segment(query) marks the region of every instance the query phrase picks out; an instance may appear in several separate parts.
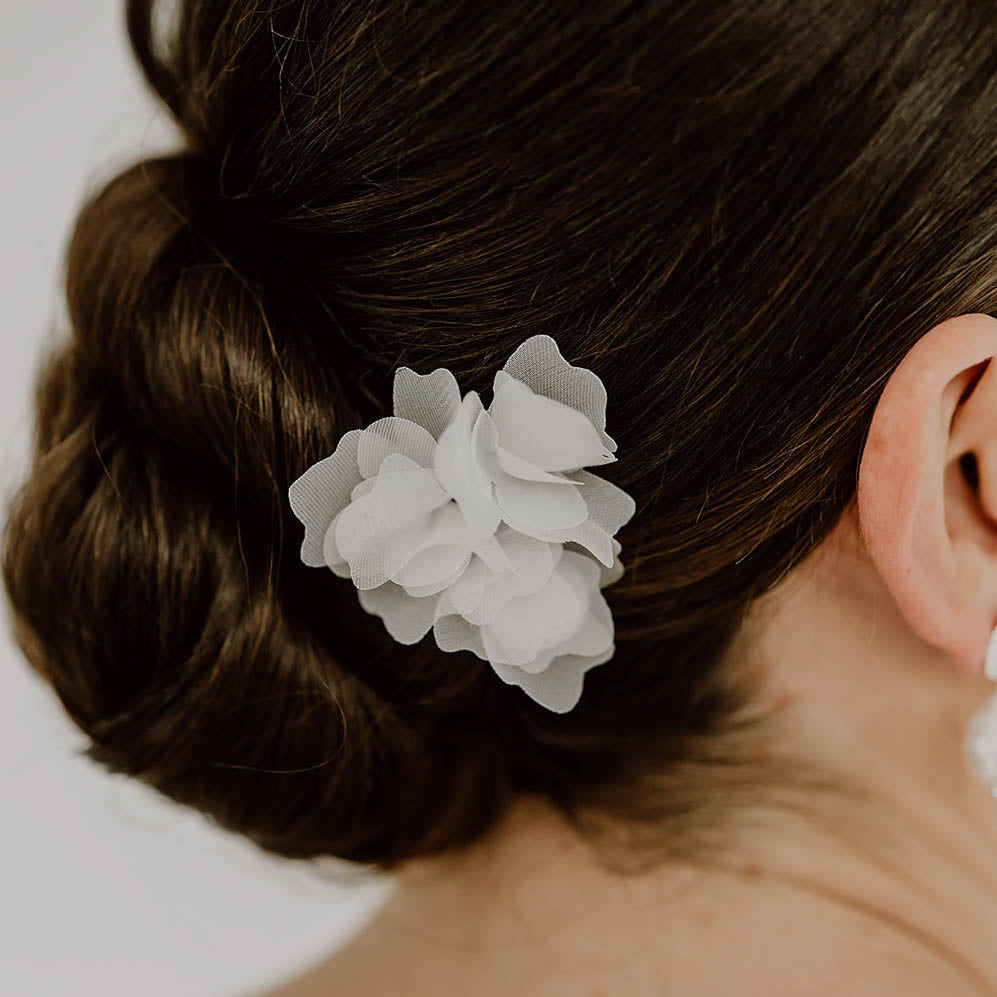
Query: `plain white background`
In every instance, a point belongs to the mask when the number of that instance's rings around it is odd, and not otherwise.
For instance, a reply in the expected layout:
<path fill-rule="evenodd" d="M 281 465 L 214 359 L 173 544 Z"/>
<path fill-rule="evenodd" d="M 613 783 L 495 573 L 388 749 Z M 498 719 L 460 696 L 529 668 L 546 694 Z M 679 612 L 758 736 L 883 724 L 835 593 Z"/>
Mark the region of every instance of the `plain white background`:
<path fill-rule="evenodd" d="M 57 700 L 34 678 L 12 641 L 5 612 L 0 649 L 0 993 L 20 997 L 84 997 L 88 995 L 244 997 L 297 971 L 346 939 L 387 895 L 388 883 L 377 880 L 347 888 L 333 884 L 305 867 L 269 860 L 238 839 L 156 797 L 140 785 L 108 776 L 77 756 L 85 741 L 64 717 Z M 122 0 L 3 0 L 0 40 L 0 184 L 3 225 L 0 232 L 2 472 L 5 497 L 24 472 L 30 429 L 30 386 L 42 344 L 66 329 L 60 282 L 64 242 L 82 194 L 138 156 L 174 145 L 165 110 L 157 110 L 126 47 Z"/>

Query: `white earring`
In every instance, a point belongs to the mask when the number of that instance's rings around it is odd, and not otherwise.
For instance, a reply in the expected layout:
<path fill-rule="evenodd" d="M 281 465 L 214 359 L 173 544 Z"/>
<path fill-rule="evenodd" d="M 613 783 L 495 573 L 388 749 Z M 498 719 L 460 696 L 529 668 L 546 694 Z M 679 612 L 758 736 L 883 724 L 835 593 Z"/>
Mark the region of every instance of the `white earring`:
<path fill-rule="evenodd" d="M 964 744 L 969 765 L 974 774 L 991 788 L 991 794 L 997 798 L 997 694 L 995 694 L 974 715 L 968 727 Z M 997 626 L 991 635 L 986 654 L 985 667 L 985 675 L 993 681 L 997 681 Z"/>
<path fill-rule="evenodd" d="M 991 635 L 986 653 L 985 666 L 985 673 L 988 678 L 997 682 L 997 627 L 995 627 Z"/>

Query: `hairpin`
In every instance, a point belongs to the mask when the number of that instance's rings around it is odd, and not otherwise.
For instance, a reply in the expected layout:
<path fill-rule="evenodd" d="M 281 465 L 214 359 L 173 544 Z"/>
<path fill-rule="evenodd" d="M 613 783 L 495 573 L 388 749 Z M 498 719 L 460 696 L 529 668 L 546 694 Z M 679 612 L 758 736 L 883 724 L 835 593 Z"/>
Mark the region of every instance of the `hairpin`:
<path fill-rule="evenodd" d="M 634 515 L 635 503 L 625 491 L 585 469 L 614 462 L 617 445 L 606 433 L 606 389 L 596 373 L 567 363 L 551 336 L 536 335 L 523 342 L 495 375 L 488 409 L 474 390 L 462 396 L 453 373 L 441 367 L 423 376 L 404 366 L 395 371 L 392 415 L 342 435 L 333 453 L 309 467 L 289 488 L 290 507 L 305 528 L 300 557 L 306 566 L 326 567 L 355 584 L 362 609 L 381 618 L 389 634 L 402 644 L 415 644 L 431 630 L 441 651 L 468 651 L 489 662 L 496 674 L 554 713 L 568 712 L 579 702 L 585 671 L 610 659 L 615 651 L 613 618 L 601 590 L 624 574 L 616 533 Z"/>

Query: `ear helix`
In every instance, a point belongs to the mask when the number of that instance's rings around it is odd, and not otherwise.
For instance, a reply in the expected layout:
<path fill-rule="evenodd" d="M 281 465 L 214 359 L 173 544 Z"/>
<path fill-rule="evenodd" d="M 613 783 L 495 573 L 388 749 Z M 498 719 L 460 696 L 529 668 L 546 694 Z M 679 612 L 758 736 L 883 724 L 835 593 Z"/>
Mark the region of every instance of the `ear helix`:
<path fill-rule="evenodd" d="M 967 759 L 971 770 L 979 779 L 990 787 L 992 796 L 997 797 L 997 694 L 994 694 L 974 715 L 968 727 L 964 743 Z M 991 634 L 987 649 L 984 670 L 987 677 L 992 681 L 997 681 L 997 626 Z"/>

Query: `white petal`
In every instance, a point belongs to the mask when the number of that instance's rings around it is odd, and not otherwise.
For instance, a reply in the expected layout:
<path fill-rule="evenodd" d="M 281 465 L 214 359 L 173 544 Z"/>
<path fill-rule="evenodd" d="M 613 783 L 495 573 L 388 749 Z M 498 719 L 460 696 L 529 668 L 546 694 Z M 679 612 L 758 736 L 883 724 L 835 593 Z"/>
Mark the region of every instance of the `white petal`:
<path fill-rule="evenodd" d="M 379 475 L 373 490 L 350 504 L 338 517 L 335 541 L 341 556 L 349 560 L 362 549 L 386 539 L 394 532 L 421 522 L 433 511 L 449 501 L 449 497 L 440 487 L 431 473 L 413 463 L 411 468 Z"/>
<path fill-rule="evenodd" d="M 378 420 L 362 431 L 358 446 L 357 461 L 361 473 L 366 479 L 378 475 L 385 457 L 393 453 L 403 454 L 421 466 L 431 468 L 436 444 L 435 440 L 426 429 L 412 421 L 394 417 L 387 417 Z"/>
<path fill-rule="evenodd" d="M 554 658 L 563 654 L 598 655 L 612 644 L 614 631 L 611 613 L 599 588 L 601 573 L 599 565 L 584 554 L 565 551 L 557 567 L 556 575 L 532 601 L 531 609 L 536 608 L 546 615 L 542 641 L 539 647 L 510 635 L 511 631 L 485 627 L 483 633 L 484 646 L 495 661 L 515 665 L 530 673 L 536 673 L 546 669 Z M 520 604 L 529 600 L 517 600 L 512 607 L 516 615 L 515 629 L 529 637 L 532 633 L 529 615 Z M 533 658 L 523 660 L 527 650 L 535 648 Z M 562 584 L 571 591 L 566 595 Z"/>
<path fill-rule="evenodd" d="M 483 535 L 494 533 L 501 519 L 500 513 L 492 498 L 490 482 L 483 478 L 483 472 L 474 459 L 472 439 L 479 417 L 484 414 L 479 396 L 473 390 L 465 396 L 454 420 L 441 435 L 434 458 L 434 466 L 440 483 L 457 502 L 471 532 Z"/>
<path fill-rule="evenodd" d="M 373 490 L 348 506 L 339 517 L 335 532 L 335 544 L 341 556 L 349 561 L 353 580 L 357 587 L 367 589 L 376 587 L 388 580 L 384 554 L 385 544 L 394 532 L 423 523 L 428 530 L 430 512 L 449 501 L 449 497 L 437 483 L 432 473 L 400 455 L 390 455 L 382 466 L 399 468 L 379 475 Z"/>
<path fill-rule="evenodd" d="M 590 520 L 586 521 L 578 527 L 564 531 L 565 537 L 565 542 L 574 542 L 591 552 L 599 561 L 607 566 L 611 565 L 614 559 L 614 539 L 595 523 Z"/>
<path fill-rule="evenodd" d="M 555 571 L 539 591 L 529 596 L 520 596 L 509 601 L 491 622 L 481 628 L 483 645 L 490 661 L 527 667 L 537 658 L 546 643 L 553 636 L 568 636 L 580 625 L 588 608 L 587 601 L 580 602 L 575 587 L 559 571 Z"/>
<path fill-rule="evenodd" d="M 352 556 L 349 562 L 350 576 L 355 586 L 360 590 L 370 590 L 383 585 L 389 580 L 385 569 L 383 551 L 383 543 L 374 543 L 368 547 L 360 550 Z"/>
<path fill-rule="evenodd" d="M 600 580 L 600 587 L 603 588 L 613 584 L 620 580 L 623 576 L 625 572 L 625 565 L 619 560 L 618 555 L 621 549 L 618 541 L 614 540 L 615 556 L 612 565 L 608 566 L 600 564 L 601 575 Z"/>
<path fill-rule="evenodd" d="M 507 552 L 510 568 L 502 572 L 489 572 L 478 603 L 472 610 L 458 610 L 469 622 L 480 626 L 491 622 L 503 607 L 513 598 L 532 595 L 546 584 L 561 555 L 561 548 L 513 531 L 503 527 L 497 535 L 502 538 L 503 549 Z"/>
<path fill-rule="evenodd" d="M 290 485 L 288 492 L 291 509 L 305 527 L 305 534 L 300 553 L 301 559 L 307 566 L 320 567 L 326 564 L 323 552 L 324 537 L 329 525 L 338 513 L 349 504 L 351 490 L 362 480 L 357 465 L 357 444 L 361 434 L 359 430 L 350 430 L 341 437 L 335 450 L 331 455 L 312 465 Z"/>
<path fill-rule="evenodd" d="M 438 596 L 442 598 L 454 583 L 458 581 L 472 559 L 469 553 L 462 563 L 450 576 L 432 584 L 418 587 L 414 586 L 406 586 L 406 590 L 412 597 Z M 441 615 L 438 611 L 437 616 Z"/>
<path fill-rule="evenodd" d="M 587 608 L 581 623 L 572 633 L 556 643 L 550 642 L 558 654 L 574 654 L 588 657 L 600 655 L 613 644 L 614 630 L 611 612 L 600 589 L 601 572 L 598 564 L 587 556 L 566 550 L 558 570 L 575 590 L 576 596 Z"/>
<path fill-rule="evenodd" d="M 335 542 L 335 532 L 340 513 L 331 522 L 324 536 L 323 549 L 323 555 L 326 565 L 339 577 L 350 577 L 350 568 L 347 561 L 340 552 Z"/>
<path fill-rule="evenodd" d="M 557 474 L 542 470 L 529 462 L 496 444 L 485 466 L 493 478 L 502 472 L 521 479 L 565 485 L 578 484 L 562 474 Z"/>
<path fill-rule="evenodd" d="M 462 545 L 435 545 L 418 552 L 392 579 L 413 595 L 429 595 L 447 588 L 461 576 L 471 560 L 471 551 Z"/>
<path fill-rule="evenodd" d="M 479 605 L 486 585 L 491 575 L 484 561 L 479 557 L 474 557 L 459 579 L 448 587 L 446 594 L 452 607 L 455 612 L 465 617 L 474 612 Z"/>
<path fill-rule="evenodd" d="M 496 389 L 489 413 L 498 432 L 498 444 L 524 460 L 545 471 L 563 471 L 609 463 L 616 459 L 606 447 L 599 432 L 588 417 L 574 408 L 536 393 L 517 380 L 507 377 Z"/>
<path fill-rule="evenodd" d="M 420 375 L 405 366 L 396 371 L 393 387 L 393 409 L 395 416 L 412 421 L 426 429 L 436 441 L 456 415 L 461 400 L 458 385 L 452 373 L 444 368 L 439 368 L 427 375 Z"/>
<path fill-rule="evenodd" d="M 600 378 L 590 370 L 570 365 L 561 354 L 555 341 L 548 335 L 537 335 L 526 340 L 516 349 L 502 369 L 505 373 L 528 386 L 535 392 L 576 409 L 588 417 L 599 432 L 605 446 L 613 453 L 617 448 L 615 442 L 605 433 L 607 392 Z"/>
<path fill-rule="evenodd" d="M 539 482 L 530 482 L 502 473 L 495 483 L 495 500 L 506 522 L 522 524 L 519 531 L 535 536 L 544 531 L 569 529 L 578 526 L 586 520 L 588 513 L 586 504 L 576 485 L 570 488 Z"/>
<path fill-rule="evenodd" d="M 609 660 L 613 656 L 615 648 L 611 646 L 607 651 L 600 655 L 590 658 L 572 655 L 555 658 L 546 669 L 534 675 L 515 666 L 492 663 L 493 670 L 504 682 L 518 686 L 540 705 L 553 712 L 563 714 L 574 708 L 582 694 L 584 675 L 588 670 Z"/>
<path fill-rule="evenodd" d="M 587 519 L 574 527 L 558 530 L 543 530 L 535 528 L 528 523 L 506 515 L 506 522 L 514 529 L 550 543 L 575 543 L 589 550 L 597 559 L 608 567 L 612 565 L 618 549 L 614 549 L 614 544 L 618 548 L 617 542 L 599 526 Z"/>
<path fill-rule="evenodd" d="M 433 626 L 437 599 L 432 597 L 417 599 L 410 596 L 400 587 L 390 581 L 376 588 L 358 591 L 359 602 L 365 611 L 382 618 L 389 633 L 394 639 L 405 645 L 417 643 Z"/>
<path fill-rule="evenodd" d="M 398 577 L 411 559 L 424 550 L 441 545 L 456 545 L 469 550 L 469 535 L 463 518 L 455 502 L 448 501 L 430 513 L 428 519 L 419 519 L 410 525 L 391 534 L 385 541 L 385 570 L 391 579 L 403 584 Z M 428 584 L 431 580 L 425 579 L 418 584 Z"/>
<path fill-rule="evenodd" d="M 470 541 L 473 551 L 484 561 L 490 572 L 500 572 L 512 569 L 509 560 L 495 534 L 488 534 L 484 535 L 472 535 Z"/>
<path fill-rule="evenodd" d="M 471 430 L 470 439 L 471 460 L 470 467 L 480 490 L 491 498 L 493 476 L 490 469 L 497 463 L 496 450 L 498 434 L 488 413 L 482 409 L 476 416 Z"/>
<path fill-rule="evenodd" d="M 355 501 L 365 495 L 370 493 L 376 485 L 376 477 L 373 477 L 364 479 L 351 490 L 350 501 Z"/>
<path fill-rule="evenodd" d="M 492 668 L 503 681 L 519 686 L 539 704 L 557 713 L 567 712 L 575 706 L 581 694 L 584 674 L 591 668 L 610 660 L 615 652 L 612 615 L 598 587 L 600 567 L 585 555 L 567 551 L 562 558 L 561 574 L 578 590 L 587 593 L 588 607 L 581 624 L 570 636 L 555 647 L 545 650 L 527 669 L 493 661 Z"/>

